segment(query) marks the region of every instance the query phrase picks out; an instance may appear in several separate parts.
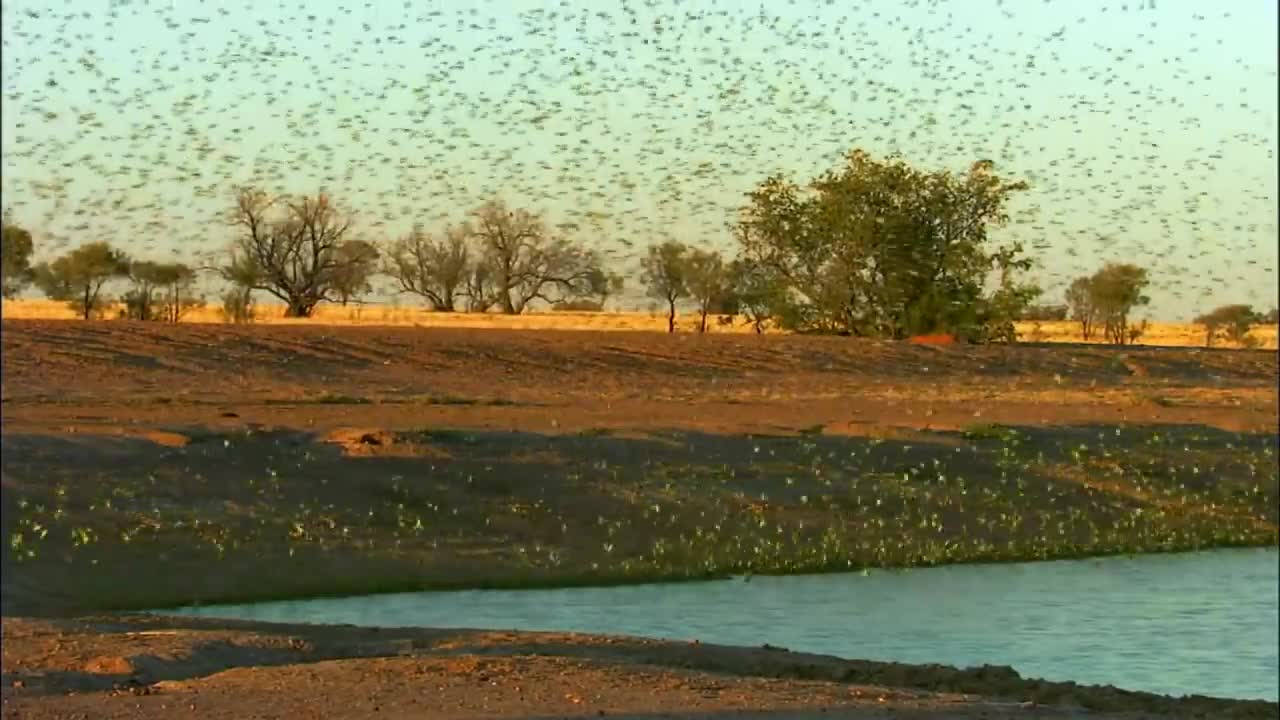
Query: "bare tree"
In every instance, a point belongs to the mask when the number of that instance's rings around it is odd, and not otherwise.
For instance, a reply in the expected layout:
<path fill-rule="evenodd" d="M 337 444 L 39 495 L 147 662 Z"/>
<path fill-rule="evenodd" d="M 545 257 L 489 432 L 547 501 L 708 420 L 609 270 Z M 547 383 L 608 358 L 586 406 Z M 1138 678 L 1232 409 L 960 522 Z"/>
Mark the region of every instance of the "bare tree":
<path fill-rule="evenodd" d="M 466 275 L 466 286 L 465 293 L 468 299 L 467 308 L 468 312 L 486 312 L 497 303 L 497 293 L 492 276 L 492 268 L 486 263 L 480 262 L 474 264 Z"/>
<path fill-rule="evenodd" d="M 415 227 L 409 235 L 395 242 L 388 251 L 383 271 L 397 281 L 400 291 L 414 293 L 426 299 L 434 311 L 455 312 L 455 299 L 459 292 L 470 290 L 466 286 L 472 267 L 472 254 L 468 245 L 466 227 L 448 228 L 443 239 L 433 239 L 420 227 Z M 483 287 L 476 292 L 485 293 Z"/>
<path fill-rule="evenodd" d="M 541 217 L 524 209 L 510 210 L 501 200 L 491 200 L 475 210 L 467 232 L 481 243 L 483 250 L 482 262 L 487 265 L 497 305 L 507 314 L 520 314 L 534 298 L 553 304 L 563 299 L 593 296 L 592 278 L 601 265 L 595 253 L 572 244 L 565 239 L 550 236 Z"/>
<path fill-rule="evenodd" d="M 372 292 L 371 278 L 377 270 L 377 264 L 381 254 L 373 244 L 363 240 L 350 240 L 339 245 L 336 251 L 338 257 L 333 277 L 334 290 L 341 305 L 346 306 L 351 300 Z"/>
<path fill-rule="evenodd" d="M 285 302 L 287 317 L 309 317 L 320 302 L 337 300 L 343 279 L 359 274 L 359 266 L 372 265 L 373 259 L 366 253 L 352 253 L 344 250 L 352 221 L 340 211 L 326 193 L 294 200 L 272 197 L 260 190 L 245 188 L 238 191 L 231 222 L 242 231 L 232 246 L 230 263 L 219 269 L 224 278 L 237 286 L 265 291 Z M 283 208 L 282 216 L 274 219 L 268 215 L 276 207 Z"/>

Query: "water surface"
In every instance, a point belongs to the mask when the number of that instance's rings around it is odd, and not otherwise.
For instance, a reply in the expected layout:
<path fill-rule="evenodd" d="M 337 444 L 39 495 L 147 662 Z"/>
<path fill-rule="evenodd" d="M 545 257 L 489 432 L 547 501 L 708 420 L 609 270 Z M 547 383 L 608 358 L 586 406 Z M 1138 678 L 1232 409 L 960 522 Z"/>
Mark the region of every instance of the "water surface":
<path fill-rule="evenodd" d="M 1224 697 L 1276 700 L 1280 694 L 1280 557 L 1275 548 L 999 565 L 964 565 L 918 570 L 741 579 L 728 581 L 551 590 L 438 592 L 184 608 L 181 613 L 282 622 L 349 623 L 358 625 L 550 630 L 624 634 L 740 645 L 774 644 L 794 650 L 865 659 L 969 666 L 985 664 L 1012 665 L 1021 675 L 1178 695 L 1196 693 Z"/>

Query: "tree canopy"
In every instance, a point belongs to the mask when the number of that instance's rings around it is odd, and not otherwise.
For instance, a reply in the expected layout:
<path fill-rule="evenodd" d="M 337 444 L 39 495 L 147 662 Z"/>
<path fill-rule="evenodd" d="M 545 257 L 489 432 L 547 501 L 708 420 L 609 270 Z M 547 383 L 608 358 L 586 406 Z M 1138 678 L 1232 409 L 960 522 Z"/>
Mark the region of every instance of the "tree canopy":
<path fill-rule="evenodd" d="M 563 300 L 599 295 L 593 281 L 601 276 L 601 263 L 595 252 L 565 238 L 552 235 L 539 214 L 523 209 L 511 210 L 501 199 L 493 199 L 474 209 L 465 232 L 478 241 L 480 256 L 472 277 L 482 277 L 486 282 L 477 282 L 468 288 L 474 301 L 485 306 L 496 304 L 505 314 L 521 314 L 530 302 L 537 299 L 553 305 Z M 489 295 L 492 302 L 487 302 L 476 295 Z"/>
<path fill-rule="evenodd" d="M 1264 317 L 1255 311 L 1250 304 L 1228 304 L 1196 317 L 1194 322 L 1203 326 L 1206 334 L 1206 346 L 1211 348 L 1220 333 L 1224 333 L 1228 340 L 1246 346 L 1256 345 L 1256 341 L 1250 334 L 1253 325 L 1262 321 Z"/>
<path fill-rule="evenodd" d="M 6 221 L 3 225 L 2 234 L 0 238 L 0 277 L 3 283 L 0 292 L 5 299 L 12 298 L 22 291 L 34 278 L 30 262 L 34 247 L 31 233 L 27 230 Z"/>
<path fill-rule="evenodd" d="M 784 326 L 795 330 L 896 338 L 945 331 L 975 339 L 1012 338 L 1014 317 L 1039 293 L 1034 286 L 1017 283 L 1015 274 L 1031 267 L 1019 243 L 993 247 L 987 229 L 1007 223 L 1006 204 L 1014 194 L 1028 188 L 1024 182 L 1001 180 L 990 161 L 977 161 L 961 176 L 945 170 L 926 172 L 912 167 L 898 157 L 879 161 L 859 149 L 847 154 L 844 166 L 818 177 L 805 188 L 774 175 L 750 193 L 740 221 L 739 239 L 745 258 L 782 285 L 774 295 L 774 315 Z M 987 290 L 994 272 L 998 274 L 997 289 Z"/>
<path fill-rule="evenodd" d="M 688 296 L 687 257 L 689 250 L 684 244 L 676 241 L 667 241 L 648 248 L 646 257 L 642 259 L 642 278 L 649 296 L 666 302 L 668 307 L 668 333 L 674 333 L 675 329 L 676 303 L 681 299 Z"/>
<path fill-rule="evenodd" d="M 105 300 L 101 293 L 103 286 L 111 280 L 128 276 L 129 260 L 105 242 L 98 241 L 82 245 L 49 263 L 42 263 L 33 269 L 34 282 L 49 298 L 66 302 L 82 318 L 88 320 L 101 310 Z"/>
<path fill-rule="evenodd" d="M 286 317 L 309 317 L 320 302 L 340 301 L 355 294 L 367 279 L 376 262 L 376 253 L 369 252 L 367 244 L 347 238 L 353 225 L 351 220 L 326 193 L 300 198 L 275 197 L 252 187 L 237 190 L 236 202 L 231 214 L 231 223 L 241 232 L 233 242 L 229 263 L 221 268 L 222 276 L 235 285 L 267 292 L 286 303 Z"/>

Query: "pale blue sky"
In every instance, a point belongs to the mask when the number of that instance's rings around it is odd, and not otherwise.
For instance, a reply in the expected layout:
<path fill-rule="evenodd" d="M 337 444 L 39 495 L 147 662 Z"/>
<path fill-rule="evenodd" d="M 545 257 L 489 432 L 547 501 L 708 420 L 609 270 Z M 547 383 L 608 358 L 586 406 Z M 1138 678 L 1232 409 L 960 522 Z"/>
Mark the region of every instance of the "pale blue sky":
<path fill-rule="evenodd" d="M 190 258 L 225 248 L 232 231 L 216 223 L 235 183 L 256 182 L 274 191 L 313 192 L 324 186 L 358 213 L 360 232 L 373 239 L 395 237 L 419 220 L 433 227 L 457 218 L 496 191 L 514 203 L 542 209 L 630 269 L 648 242 L 668 236 L 733 249 L 725 225 L 751 186 L 776 170 L 804 180 L 831 166 L 855 145 L 878 155 L 896 151 L 922 166 L 962 168 L 979 157 L 993 158 L 999 171 L 1032 182 L 1003 235 L 1024 239 L 1042 263 L 1036 274 L 1055 300 L 1068 279 L 1114 258 L 1148 264 L 1154 271 L 1152 317 L 1181 320 L 1211 305 L 1234 302 L 1274 305 L 1277 279 L 1277 9 L 1275 0 L 1078 2 L 1022 0 L 807 2 L 372 2 L 363 3 L 78 0 L 12 1 L 3 8 L 3 202 L 35 233 L 45 257 L 81 240 L 108 239 L 139 255 Z"/>

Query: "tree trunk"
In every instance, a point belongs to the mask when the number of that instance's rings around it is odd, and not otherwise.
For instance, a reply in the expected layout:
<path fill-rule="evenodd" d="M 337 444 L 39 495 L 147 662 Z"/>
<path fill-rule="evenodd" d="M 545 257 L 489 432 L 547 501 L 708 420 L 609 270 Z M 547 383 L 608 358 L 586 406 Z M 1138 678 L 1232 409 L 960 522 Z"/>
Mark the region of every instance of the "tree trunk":
<path fill-rule="evenodd" d="M 675 318 L 676 314 L 674 301 L 669 301 L 668 329 L 669 334 L 675 332 Z"/>
<path fill-rule="evenodd" d="M 310 317 L 314 308 L 314 303 L 304 299 L 291 299 L 286 309 L 285 317 L 292 318 L 306 318 Z"/>
<path fill-rule="evenodd" d="M 707 330 L 707 317 L 708 313 L 705 308 L 700 311 L 700 315 L 699 334 L 705 334 Z"/>
<path fill-rule="evenodd" d="M 92 304 L 91 299 L 90 286 L 86 283 L 84 294 L 82 307 L 83 319 L 87 321 L 91 319 L 91 306 Z"/>

